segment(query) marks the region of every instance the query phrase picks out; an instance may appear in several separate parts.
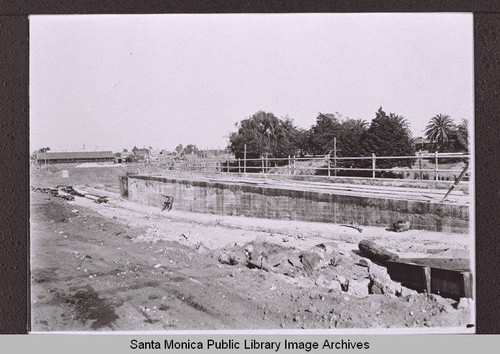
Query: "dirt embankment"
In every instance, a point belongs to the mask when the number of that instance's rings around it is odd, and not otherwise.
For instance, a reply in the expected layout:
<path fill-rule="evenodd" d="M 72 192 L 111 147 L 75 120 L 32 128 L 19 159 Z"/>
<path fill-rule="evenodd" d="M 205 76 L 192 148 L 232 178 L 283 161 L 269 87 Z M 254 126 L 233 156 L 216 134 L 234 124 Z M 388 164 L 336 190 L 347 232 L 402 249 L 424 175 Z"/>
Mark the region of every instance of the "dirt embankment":
<path fill-rule="evenodd" d="M 124 331 L 247 329 L 290 329 L 444 327 L 464 327 L 471 322 L 472 303 L 467 301 L 461 303 L 435 295 L 418 294 L 391 281 L 384 268 L 367 261 L 356 252 L 358 241 L 367 237 L 399 253 L 408 255 L 433 249 L 453 248 L 470 249 L 470 241 L 467 235 L 453 235 L 412 230 L 397 235 L 380 228 L 365 227 L 362 234 L 355 230 L 338 225 L 209 215 L 177 211 L 163 212 L 158 208 L 131 203 L 118 197 L 118 175 L 147 166 L 127 166 L 108 168 L 76 168 L 72 166 L 54 166 L 52 171 L 34 170 L 31 177 L 32 187 L 54 187 L 61 184 L 79 185 L 83 188 L 96 187 L 110 196 L 108 203 L 98 204 L 88 199 L 76 196 L 74 201 L 68 201 L 45 193 L 31 192 L 31 267 L 32 331 L 47 331 L 117 330 Z M 69 170 L 69 178 L 62 178 L 63 169 Z"/>
<path fill-rule="evenodd" d="M 360 257 L 342 243 L 336 247 L 324 242 L 326 247 L 335 247 L 335 252 L 326 252 L 322 259 L 306 252 L 313 246 L 303 238 L 201 223 L 163 219 L 153 214 L 128 210 L 118 206 L 69 202 L 43 193 L 32 193 L 31 235 L 32 241 L 32 331 L 71 330 L 163 330 L 340 328 L 449 326 L 463 327 L 470 322 L 470 307 L 456 309 L 457 305 L 453 300 L 411 292 L 373 291 L 372 275 Z M 203 238 L 217 238 L 219 234 L 222 238 L 232 236 L 241 242 L 223 247 L 215 243 L 204 245 Z M 279 271 L 268 269 L 262 264 L 279 267 Z M 310 257 L 309 266 L 305 265 L 304 257 Z M 238 257 L 239 261 L 231 261 L 231 255 Z"/>

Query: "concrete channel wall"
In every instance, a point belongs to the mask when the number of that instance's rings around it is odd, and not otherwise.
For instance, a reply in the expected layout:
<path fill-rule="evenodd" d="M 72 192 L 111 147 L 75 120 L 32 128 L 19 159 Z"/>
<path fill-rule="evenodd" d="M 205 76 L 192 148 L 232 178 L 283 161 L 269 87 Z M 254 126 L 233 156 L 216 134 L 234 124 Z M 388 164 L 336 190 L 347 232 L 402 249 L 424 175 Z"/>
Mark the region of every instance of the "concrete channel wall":
<path fill-rule="evenodd" d="M 174 197 L 173 209 L 196 212 L 226 215 L 240 215 L 252 217 L 320 222 L 347 223 L 353 222 L 363 225 L 388 227 L 400 220 L 409 220 L 412 228 L 436 231 L 469 233 L 469 207 L 465 205 L 458 205 L 446 203 L 423 202 L 383 198 L 376 198 L 335 194 L 335 192 L 318 192 L 307 190 L 300 190 L 277 186 L 256 186 L 251 184 L 209 181 L 194 178 L 145 176 L 135 175 L 122 178 L 122 196 L 127 192 L 129 200 L 161 208 L 167 195 Z"/>

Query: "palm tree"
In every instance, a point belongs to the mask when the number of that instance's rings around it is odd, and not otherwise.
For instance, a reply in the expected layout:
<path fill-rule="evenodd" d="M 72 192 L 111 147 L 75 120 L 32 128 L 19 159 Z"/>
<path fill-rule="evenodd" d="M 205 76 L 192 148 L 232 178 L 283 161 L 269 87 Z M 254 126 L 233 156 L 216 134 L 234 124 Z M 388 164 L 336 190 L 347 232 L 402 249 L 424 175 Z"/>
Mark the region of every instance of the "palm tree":
<path fill-rule="evenodd" d="M 354 121 L 356 127 L 362 130 L 368 127 L 369 123 L 366 120 L 359 118 Z"/>
<path fill-rule="evenodd" d="M 468 144 L 469 146 L 468 139 L 468 121 L 464 118 L 463 117 L 457 127 L 457 139 L 461 146 L 467 151 L 468 151 Z"/>
<path fill-rule="evenodd" d="M 447 142 L 451 132 L 457 128 L 449 115 L 442 114 L 438 114 L 430 119 L 429 123 L 426 127 L 424 133 L 427 139 L 433 142 L 438 142 L 438 150 L 444 149 L 444 144 Z"/>
<path fill-rule="evenodd" d="M 411 138 L 412 136 L 412 132 L 410 128 L 410 124 L 404 116 L 393 114 L 395 113 L 390 113 L 389 117 L 393 119 L 396 123 L 397 125 L 402 127 L 407 135 L 407 136 Z"/>
<path fill-rule="evenodd" d="M 461 117 L 460 122 L 457 127 L 461 130 L 468 131 L 468 120 L 464 118 L 462 118 Z"/>

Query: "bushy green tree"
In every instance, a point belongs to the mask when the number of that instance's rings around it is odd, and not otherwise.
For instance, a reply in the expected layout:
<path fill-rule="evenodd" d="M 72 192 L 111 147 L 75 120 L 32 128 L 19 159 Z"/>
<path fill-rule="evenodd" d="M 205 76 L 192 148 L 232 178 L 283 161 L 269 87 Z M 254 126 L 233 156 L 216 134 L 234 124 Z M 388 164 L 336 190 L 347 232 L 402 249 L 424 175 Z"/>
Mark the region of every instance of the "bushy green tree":
<path fill-rule="evenodd" d="M 236 158 L 243 158 L 246 143 L 247 158 L 258 158 L 263 155 L 267 155 L 270 157 L 284 157 L 295 154 L 298 149 L 298 144 L 301 138 L 301 133 L 294 125 L 292 119 L 287 117 L 283 119 L 279 119 L 272 113 L 260 111 L 250 117 L 241 121 L 236 124 L 237 132 L 230 133 L 229 140 L 229 150 L 234 153 Z"/>
<path fill-rule="evenodd" d="M 310 134 L 309 130 L 297 127 L 294 134 L 294 139 L 296 147 L 296 151 L 295 151 L 299 156 L 303 156 L 310 153 L 311 149 L 309 148 Z"/>
<path fill-rule="evenodd" d="M 338 136 L 341 125 L 339 121 L 340 114 L 336 113 L 335 114 L 327 113 L 328 114 L 319 113 L 316 119 L 316 123 L 309 129 L 308 149 L 311 153 L 320 155 L 327 154 L 334 149 L 334 138 Z"/>
<path fill-rule="evenodd" d="M 184 149 L 184 148 L 182 144 L 178 144 L 175 149 L 175 150 L 179 156 L 180 155 L 181 155 Z"/>
<path fill-rule="evenodd" d="M 468 151 L 469 149 L 469 140 L 468 125 L 468 121 L 465 119 L 463 117 L 457 127 L 457 139 L 460 146 L 463 150 L 464 151 Z"/>
<path fill-rule="evenodd" d="M 195 154 L 198 152 L 198 148 L 195 146 L 197 145 L 189 144 L 184 148 L 182 153 L 186 155 Z"/>
<path fill-rule="evenodd" d="M 361 147 L 361 139 L 363 135 L 366 131 L 368 127 L 368 123 L 364 120 L 360 119 L 353 119 L 347 118 L 341 122 L 337 135 L 337 156 L 342 157 L 350 157 L 361 156 L 363 153 Z"/>
<path fill-rule="evenodd" d="M 383 110 L 381 106 L 376 114 L 376 117 L 372 120 L 369 128 L 365 131 L 361 137 L 361 149 L 364 156 L 369 156 L 373 153 L 377 156 L 409 156 L 414 155 L 415 151 L 410 129 L 409 124 L 404 117 L 391 113 L 388 116 Z M 377 166 L 384 168 L 401 167 L 405 166 L 410 167 L 412 163 L 412 159 L 392 159 L 388 160 L 377 161 Z"/>

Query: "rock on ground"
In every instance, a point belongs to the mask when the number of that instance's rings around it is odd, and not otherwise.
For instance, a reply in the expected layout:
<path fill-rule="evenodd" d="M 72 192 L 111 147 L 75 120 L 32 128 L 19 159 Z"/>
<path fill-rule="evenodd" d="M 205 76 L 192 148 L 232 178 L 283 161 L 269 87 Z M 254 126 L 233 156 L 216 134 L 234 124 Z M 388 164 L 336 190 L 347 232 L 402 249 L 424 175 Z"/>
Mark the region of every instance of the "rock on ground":
<path fill-rule="evenodd" d="M 401 284 L 396 282 L 392 280 L 387 272 L 387 269 L 372 263 L 369 269 L 369 290 L 370 294 L 378 294 L 401 295 Z"/>
<path fill-rule="evenodd" d="M 350 279 L 348 283 L 348 288 L 347 293 L 358 297 L 367 297 L 369 294 L 369 288 L 370 280 L 368 279 L 363 279 L 359 280 L 355 279 Z"/>
<path fill-rule="evenodd" d="M 320 274 L 315 283 L 317 286 L 325 288 L 332 292 L 342 292 L 342 287 L 339 281 L 334 279 L 330 279 L 326 277 L 322 274 Z"/>

